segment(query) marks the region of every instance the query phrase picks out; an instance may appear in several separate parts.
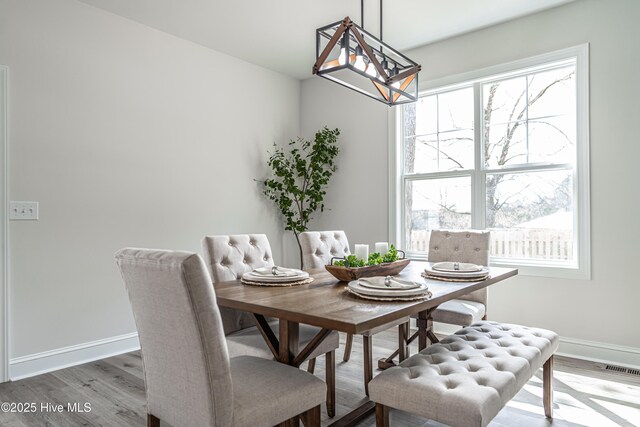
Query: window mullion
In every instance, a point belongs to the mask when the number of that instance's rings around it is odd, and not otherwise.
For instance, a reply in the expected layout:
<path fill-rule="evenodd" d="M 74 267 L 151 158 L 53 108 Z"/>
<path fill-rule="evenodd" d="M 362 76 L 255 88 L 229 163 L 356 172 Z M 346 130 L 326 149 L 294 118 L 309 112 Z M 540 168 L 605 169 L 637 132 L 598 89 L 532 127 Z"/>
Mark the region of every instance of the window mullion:
<path fill-rule="evenodd" d="M 478 82 L 474 84 L 474 170 L 472 174 L 472 228 L 477 229 L 485 229 L 485 220 L 486 188 L 484 176 L 483 165 L 484 151 L 482 138 L 484 125 L 484 121 L 482 105 L 482 84 Z"/>
<path fill-rule="evenodd" d="M 440 129 L 439 125 L 440 121 L 439 95 L 436 95 L 436 138 L 437 156 L 436 163 L 437 167 L 437 171 L 441 171 L 440 162 Z"/>

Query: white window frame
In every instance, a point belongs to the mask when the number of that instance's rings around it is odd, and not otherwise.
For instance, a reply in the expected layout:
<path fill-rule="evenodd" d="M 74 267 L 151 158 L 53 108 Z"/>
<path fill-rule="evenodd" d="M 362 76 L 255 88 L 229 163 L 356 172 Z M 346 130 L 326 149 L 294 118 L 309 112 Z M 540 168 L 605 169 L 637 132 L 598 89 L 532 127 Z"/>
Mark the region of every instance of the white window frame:
<path fill-rule="evenodd" d="M 575 61 L 576 73 L 576 166 L 574 170 L 574 246 L 577 250 L 576 265 L 571 265 L 545 260 L 523 260 L 499 259 L 492 257 L 491 264 L 496 266 L 517 267 L 521 275 L 550 277 L 585 280 L 591 280 L 590 203 L 589 156 L 589 44 L 584 44 L 549 53 L 444 78 L 420 83 L 420 96 L 449 91 L 465 87 L 475 87 L 475 91 L 479 91 L 481 86 L 477 83 L 507 78 L 511 75 L 520 75 L 544 69 L 548 65 L 565 61 Z M 404 162 L 402 124 L 401 106 L 389 110 L 389 136 L 389 239 L 401 248 L 405 247 L 403 228 L 404 212 L 403 170 Z M 490 170 L 486 170 L 484 174 L 465 171 L 444 172 L 451 176 L 472 176 L 472 228 L 482 229 L 485 225 L 484 204 L 481 196 L 484 192 L 486 183 L 479 182 Z M 481 97 L 475 92 L 475 150 L 480 149 L 480 131 Z M 500 171 L 532 170 L 535 166 L 528 165 L 504 168 Z M 410 254 L 413 259 L 426 259 L 426 254 Z M 475 155 L 477 164 L 481 156 Z M 476 164 L 475 169 L 480 170 L 480 165 Z"/>

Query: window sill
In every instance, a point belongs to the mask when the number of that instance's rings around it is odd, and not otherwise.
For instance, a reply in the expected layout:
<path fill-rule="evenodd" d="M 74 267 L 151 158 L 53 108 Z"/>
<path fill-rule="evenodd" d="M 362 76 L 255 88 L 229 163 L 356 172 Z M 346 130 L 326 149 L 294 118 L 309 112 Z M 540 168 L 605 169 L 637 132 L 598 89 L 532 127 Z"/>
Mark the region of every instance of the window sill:
<path fill-rule="evenodd" d="M 528 276 L 554 278 L 577 280 L 591 280 L 590 270 L 587 268 L 581 268 L 569 266 L 553 265 L 527 264 L 515 261 L 496 260 L 492 260 L 490 265 L 501 267 L 517 268 L 519 276 Z"/>

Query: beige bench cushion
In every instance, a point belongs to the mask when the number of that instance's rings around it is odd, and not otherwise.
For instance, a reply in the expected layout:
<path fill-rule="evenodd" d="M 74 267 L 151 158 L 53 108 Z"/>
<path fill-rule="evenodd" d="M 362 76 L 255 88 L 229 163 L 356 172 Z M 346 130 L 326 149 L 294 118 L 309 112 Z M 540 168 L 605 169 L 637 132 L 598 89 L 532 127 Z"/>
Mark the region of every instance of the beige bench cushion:
<path fill-rule="evenodd" d="M 399 367 L 388 369 L 380 374 L 369 383 L 370 396 L 373 401 L 454 426 L 486 426 L 526 383 L 554 352 L 558 346 L 558 335 L 551 331 L 508 324 L 483 321 L 462 329 L 401 363 Z"/>

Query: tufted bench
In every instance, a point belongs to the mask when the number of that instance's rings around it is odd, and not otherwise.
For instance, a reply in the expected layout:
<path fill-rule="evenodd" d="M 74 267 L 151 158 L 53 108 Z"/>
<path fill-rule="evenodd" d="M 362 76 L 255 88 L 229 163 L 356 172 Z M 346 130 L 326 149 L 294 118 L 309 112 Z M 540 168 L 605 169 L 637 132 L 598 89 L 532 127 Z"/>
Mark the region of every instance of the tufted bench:
<path fill-rule="evenodd" d="M 453 426 L 486 426 L 543 365 L 543 396 L 545 415 L 552 418 L 552 384 L 553 354 L 558 346 L 558 335 L 551 331 L 495 322 L 482 321 L 462 329 L 404 361 L 398 366 L 382 372 L 369 383 L 370 398 L 376 403 L 376 426 L 389 426 L 389 408 L 396 408 Z"/>

